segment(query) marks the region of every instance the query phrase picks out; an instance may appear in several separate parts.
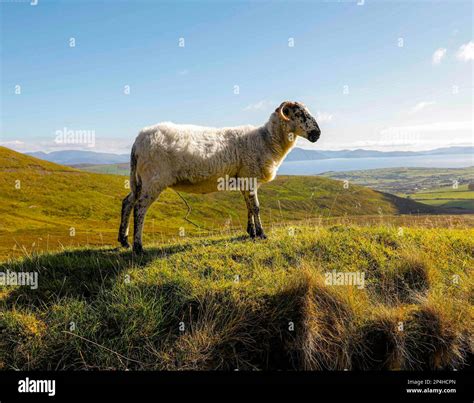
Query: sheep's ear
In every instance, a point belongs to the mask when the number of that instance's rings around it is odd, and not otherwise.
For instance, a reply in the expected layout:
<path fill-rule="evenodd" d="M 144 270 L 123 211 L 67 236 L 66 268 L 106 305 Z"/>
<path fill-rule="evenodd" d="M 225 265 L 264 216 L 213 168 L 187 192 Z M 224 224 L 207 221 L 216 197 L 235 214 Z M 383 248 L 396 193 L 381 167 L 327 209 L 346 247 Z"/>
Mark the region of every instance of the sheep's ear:
<path fill-rule="evenodd" d="M 284 106 L 291 103 L 290 101 L 285 101 L 281 103 L 275 110 L 275 112 L 279 112 Z"/>
<path fill-rule="evenodd" d="M 285 108 L 289 106 L 294 105 L 294 102 L 286 101 L 285 101 L 275 110 L 279 115 L 281 119 L 285 121 L 289 121 L 290 120 L 286 114 Z"/>

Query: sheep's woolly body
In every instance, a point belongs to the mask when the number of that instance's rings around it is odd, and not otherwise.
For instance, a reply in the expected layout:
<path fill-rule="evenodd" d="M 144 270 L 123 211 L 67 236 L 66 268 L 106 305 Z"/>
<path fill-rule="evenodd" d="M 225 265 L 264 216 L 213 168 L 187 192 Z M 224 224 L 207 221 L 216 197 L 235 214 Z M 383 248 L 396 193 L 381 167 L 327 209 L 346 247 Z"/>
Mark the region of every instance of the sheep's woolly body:
<path fill-rule="evenodd" d="M 256 178 L 259 184 L 273 180 L 282 161 L 294 144 L 287 136 L 282 134 L 278 120 L 270 120 L 264 127 L 245 126 L 222 128 L 216 128 L 191 125 L 182 125 L 166 122 L 145 128 L 140 133 L 135 142 L 134 151 L 138 157 L 136 174 L 141 179 L 143 190 L 160 191 L 167 187 L 194 193 L 206 193 L 216 191 L 219 178 L 227 176 L 234 177 Z"/>
<path fill-rule="evenodd" d="M 273 180 L 281 163 L 296 142 L 296 136 L 302 136 L 314 143 L 319 137 L 320 131 L 316 121 L 303 104 L 286 101 L 271 115 L 268 122 L 262 127 L 246 126 L 223 128 L 202 127 L 191 125 L 179 125 L 168 122 L 145 128 L 139 134 L 132 149 L 131 158 L 131 193 L 122 201 L 122 215 L 118 239 L 123 246 L 128 247 L 129 219 L 133 208 L 134 224 L 134 251 L 142 252 L 142 231 L 147 210 L 162 191 L 169 187 L 192 193 L 208 193 L 220 190 L 235 190 L 220 187 L 223 179 L 233 178 L 246 184 L 251 183 L 251 187 L 239 186 L 247 205 L 248 219 L 247 231 L 250 237 L 266 238 L 260 218 L 257 190 L 260 184 Z"/>

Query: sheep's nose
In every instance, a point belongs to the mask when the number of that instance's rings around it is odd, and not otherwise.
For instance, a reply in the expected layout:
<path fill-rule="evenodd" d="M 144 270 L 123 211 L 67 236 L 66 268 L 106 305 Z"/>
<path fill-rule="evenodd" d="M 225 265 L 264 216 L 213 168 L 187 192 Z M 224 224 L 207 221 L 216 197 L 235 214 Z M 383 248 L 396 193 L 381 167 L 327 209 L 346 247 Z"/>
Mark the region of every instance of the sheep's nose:
<path fill-rule="evenodd" d="M 314 130 L 310 132 L 308 136 L 308 140 L 313 143 L 315 142 L 319 139 L 321 132 L 317 130 Z"/>

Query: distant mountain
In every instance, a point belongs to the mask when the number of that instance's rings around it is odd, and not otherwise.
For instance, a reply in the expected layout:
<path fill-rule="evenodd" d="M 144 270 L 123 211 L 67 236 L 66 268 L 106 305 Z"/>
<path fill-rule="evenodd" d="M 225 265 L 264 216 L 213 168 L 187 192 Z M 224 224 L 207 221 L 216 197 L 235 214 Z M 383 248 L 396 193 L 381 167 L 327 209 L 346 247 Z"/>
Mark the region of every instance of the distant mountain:
<path fill-rule="evenodd" d="M 377 158 L 432 155 L 455 154 L 474 154 L 474 147 L 448 147 L 425 151 L 394 151 L 386 152 L 382 151 L 358 149 L 354 150 L 339 150 L 335 151 L 329 150 L 309 150 L 296 147 L 290 152 L 285 161 L 300 161 L 330 159 L 343 158 Z M 90 164 L 94 165 L 128 163 L 130 157 L 128 153 L 124 154 L 102 153 L 91 151 L 64 150 L 47 153 L 43 152 L 34 152 L 25 154 L 44 160 L 64 165 Z"/>
<path fill-rule="evenodd" d="M 325 159 L 348 158 L 378 158 L 397 157 L 420 156 L 432 155 L 455 154 L 474 154 L 474 147 L 470 146 L 464 147 L 448 147 L 425 151 L 392 151 L 386 152 L 382 151 L 358 149 L 354 150 L 339 150 L 335 151 L 327 150 L 309 150 L 295 147 L 287 157 L 285 161 L 295 161 L 318 160 Z"/>
<path fill-rule="evenodd" d="M 25 153 L 28 155 L 44 160 L 64 165 L 87 164 L 108 164 L 128 162 L 130 158 L 130 154 L 124 154 L 102 153 L 91 151 L 67 150 L 62 151 L 57 151 L 48 153 L 42 152 L 37 152 Z"/>

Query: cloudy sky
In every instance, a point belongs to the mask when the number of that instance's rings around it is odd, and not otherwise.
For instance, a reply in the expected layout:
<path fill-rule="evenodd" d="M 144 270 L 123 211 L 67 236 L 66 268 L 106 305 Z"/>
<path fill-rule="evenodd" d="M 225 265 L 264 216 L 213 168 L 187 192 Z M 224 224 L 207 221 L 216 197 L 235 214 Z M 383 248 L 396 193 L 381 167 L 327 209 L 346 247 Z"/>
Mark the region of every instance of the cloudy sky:
<path fill-rule="evenodd" d="M 474 46 L 472 30 L 473 1 L 276 1 L 167 1 L 68 1 L 27 0 L 1 3 L 1 111 L 0 144 L 21 151 L 70 149 L 74 148 L 127 153 L 140 127 L 164 121 L 212 126 L 261 125 L 284 99 L 303 101 L 318 119 L 322 130 L 321 140 L 314 145 L 300 139 L 300 147 L 324 149 L 362 148 L 386 150 L 410 150 L 473 144 L 473 72 Z"/>

